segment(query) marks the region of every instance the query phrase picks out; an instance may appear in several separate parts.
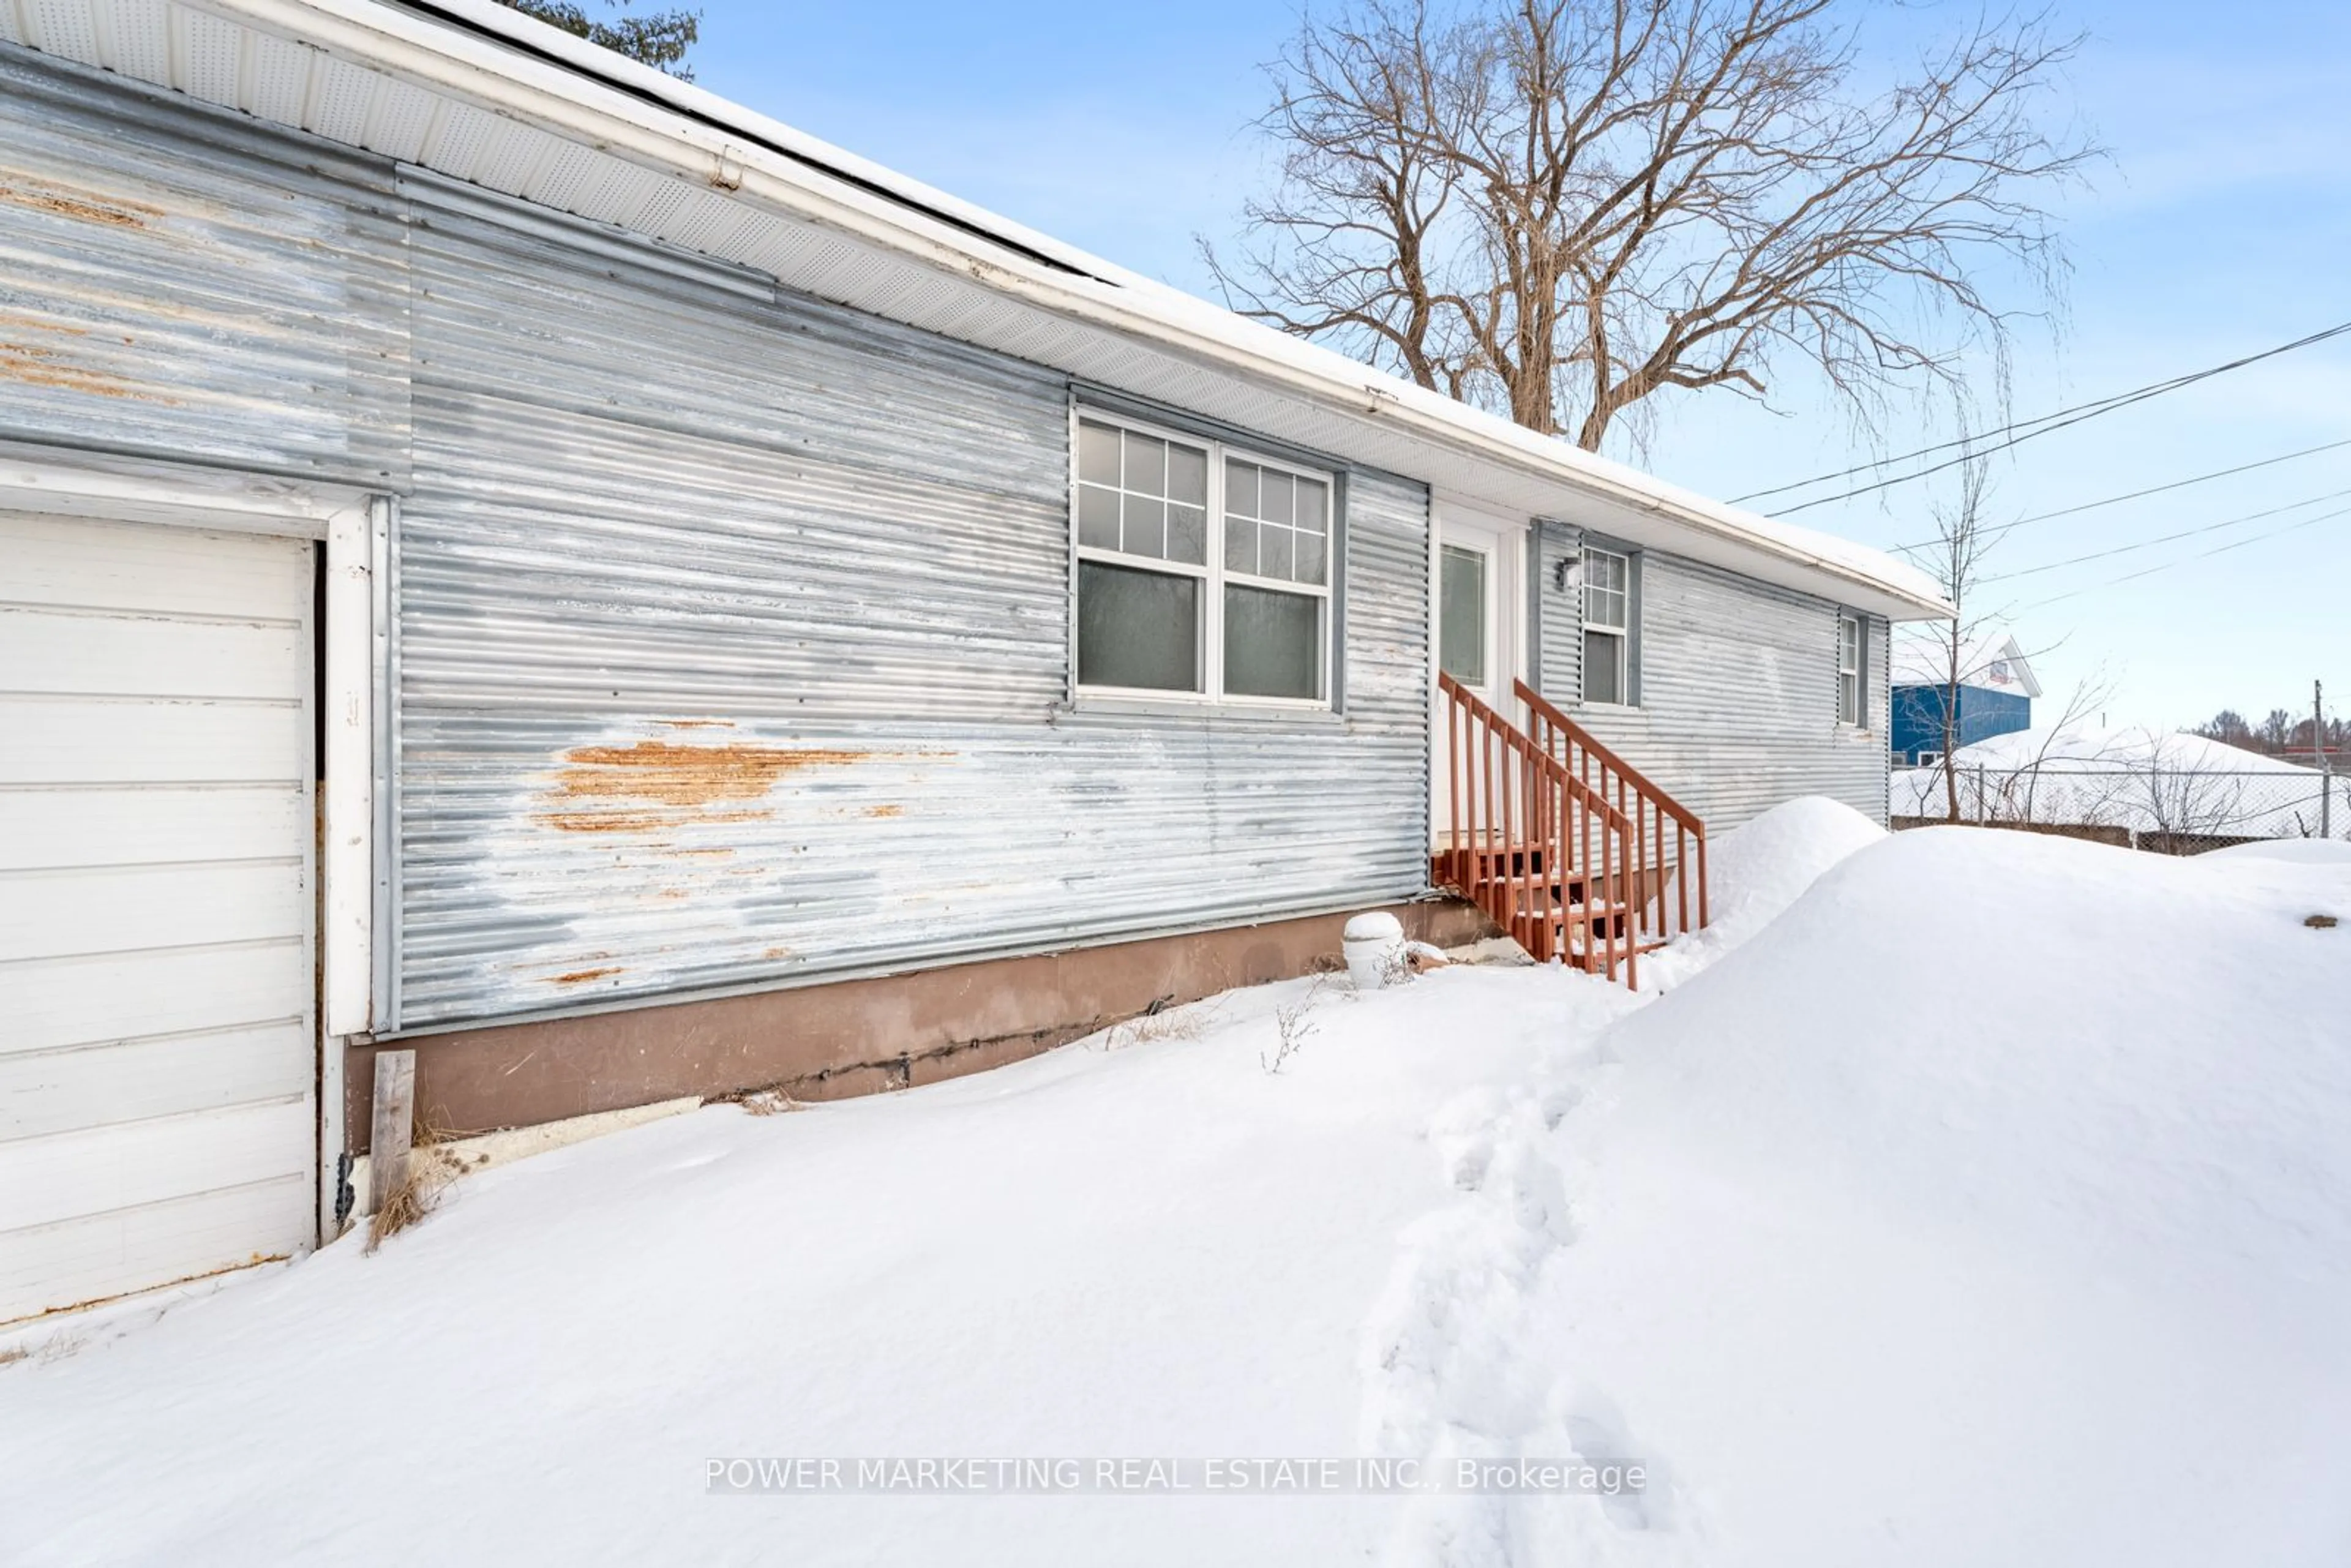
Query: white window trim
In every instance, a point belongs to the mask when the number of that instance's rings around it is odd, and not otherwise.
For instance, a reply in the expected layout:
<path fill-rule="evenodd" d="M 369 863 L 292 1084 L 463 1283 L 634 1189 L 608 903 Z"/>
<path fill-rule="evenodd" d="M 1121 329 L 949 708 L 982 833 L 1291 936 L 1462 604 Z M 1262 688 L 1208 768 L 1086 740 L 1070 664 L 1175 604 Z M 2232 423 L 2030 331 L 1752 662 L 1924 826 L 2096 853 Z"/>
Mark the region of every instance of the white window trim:
<path fill-rule="evenodd" d="M 1942 762 L 1944 754 L 1938 750 L 1931 750 L 1921 748 L 1916 754 L 1916 761 L 1914 766 L 1923 768 L 1938 766 Z"/>
<path fill-rule="evenodd" d="M 1606 711 L 1636 711 L 1639 705 L 1630 700 L 1603 701 L 1585 696 L 1589 685 L 1585 652 L 1589 633 L 1597 632 L 1617 639 L 1617 692 L 1629 698 L 1632 691 L 1632 653 L 1636 598 L 1634 552 L 1585 539 L 1577 542 L 1576 605 L 1579 632 L 1578 656 L 1578 706 Z M 1624 620 L 1621 624 L 1593 622 L 1586 617 L 1588 558 L 1595 554 L 1608 556 L 1624 565 Z"/>
<path fill-rule="evenodd" d="M 1866 623 L 1857 612 L 1840 611 L 1837 619 L 1835 664 L 1837 723 L 1845 727 L 1866 732 L 1869 715 L 1865 677 L 1866 664 Z M 1844 697 L 1846 678 L 1852 678 L 1854 689 L 1853 716 L 1846 716 Z M 1846 629 L 1852 627 L 1852 663 L 1848 665 Z"/>
<path fill-rule="evenodd" d="M 1333 712 L 1336 617 L 1333 591 L 1340 574 L 1339 486 L 1336 474 L 1188 432 L 1072 402 L 1069 427 L 1069 688 L 1073 703 L 1104 702 L 1134 706 L 1172 706 L 1179 709 L 1241 708 L 1314 714 Z M 1082 421 L 1202 449 L 1207 455 L 1205 565 L 1197 565 L 1085 546 L 1079 542 L 1080 427 Z M 1190 577 L 1204 583 L 1200 653 L 1201 691 L 1081 684 L 1078 679 L 1079 567 L 1081 560 Z M 1319 586 L 1233 571 L 1224 568 L 1225 461 L 1228 458 L 1319 482 L 1325 487 L 1325 582 Z M 1321 601 L 1318 682 L 1321 695 L 1313 699 L 1263 696 L 1224 692 L 1224 589 L 1228 584 L 1287 592 Z"/>

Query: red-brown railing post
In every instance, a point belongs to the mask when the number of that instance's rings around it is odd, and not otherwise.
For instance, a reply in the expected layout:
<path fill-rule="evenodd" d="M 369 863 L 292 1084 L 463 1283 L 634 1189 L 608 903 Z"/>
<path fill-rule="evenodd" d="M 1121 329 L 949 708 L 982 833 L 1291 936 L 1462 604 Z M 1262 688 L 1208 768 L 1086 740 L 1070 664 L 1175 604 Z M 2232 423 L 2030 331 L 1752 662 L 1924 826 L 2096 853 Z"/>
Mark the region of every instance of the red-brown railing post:
<path fill-rule="evenodd" d="M 1698 898 L 1698 925 L 1701 929 L 1708 925 L 1709 920 L 1707 900 L 1707 841 L 1702 828 L 1697 834 L 1697 848 Z"/>
<path fill-rule="evenodd" d="M 1446 868 L 1462 894 L 1469 891 L 1469 873 L 1462 863 L 1462 789 L 1459 784 L 1462 768 L 1462 705 L 1442 678 L 1436 685 L 1446 700 Z"/>

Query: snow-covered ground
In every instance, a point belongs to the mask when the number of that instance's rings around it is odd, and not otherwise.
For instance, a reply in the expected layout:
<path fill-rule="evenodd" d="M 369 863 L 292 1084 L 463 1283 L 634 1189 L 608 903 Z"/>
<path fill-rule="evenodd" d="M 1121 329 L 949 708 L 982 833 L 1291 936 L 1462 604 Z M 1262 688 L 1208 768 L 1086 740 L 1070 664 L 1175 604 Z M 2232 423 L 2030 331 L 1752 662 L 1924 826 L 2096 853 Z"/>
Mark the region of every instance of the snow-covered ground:
<path fill-rule="evenodd" d="M 1537 968 L 1456 968 L 1359 998 L 1336 981 L 1259 988 L 993 1073 L 905 1093 L 761 1117 L 723 1105 L 483 1174 L 371 1257 L 350 1242 L 111 1333 L 0 1366 L 0 1560 L 10 1563 L 456 1562 L 2339 1564 L 2351 1557 L 2351 865 L 2250 855 L 2186 861 L 1972 829 L 1884 835 L 1835 807 L 1798 801 L 1716 846 L 1720 929 L 1653 962 L 1662 995 Z M 705 1460 L 719 1456 L 1172 1458 L 1360 1457 L 1639 1460 L 1647 1487 L 1627 1495 L 1381 1494 L 709 1495 Z"/>
<path fill-rule="evenodd" d="M 1962 818 L 2058 824 L 2089 824 L 2151 832 L 2231 837 L 2318 837 L 2324 825 L 2338 840 L 2351 835 L 2351 779 L 2327 779 L 2315 769 L 2186 732 L 2071 726 L 2027 730 L 1990 737 L 1952 753 Z M 1896 769 L 1890 782 L 1890 810 L 1896 817 L 1944 818 L 1949 808 L 1949 786 L 1943 765 Z M 2321 797 L 2332 786 L 2332 812 L 2321 811 Z"/>

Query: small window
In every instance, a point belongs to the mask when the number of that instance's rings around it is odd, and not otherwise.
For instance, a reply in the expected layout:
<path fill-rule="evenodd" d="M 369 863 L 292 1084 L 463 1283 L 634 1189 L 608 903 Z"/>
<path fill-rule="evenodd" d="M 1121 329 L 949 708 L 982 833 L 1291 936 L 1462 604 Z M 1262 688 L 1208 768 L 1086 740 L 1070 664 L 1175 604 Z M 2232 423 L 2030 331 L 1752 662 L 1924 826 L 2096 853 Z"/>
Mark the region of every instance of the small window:
<path fill-rule="evenodd" d="M 1854 727 L 1864 724 L 1863 634 L 1861 619 L 1855 614 L 1840 614 L 1837 625 L 1837 680 L 1838 722 Z"/>
<path fill-rule="evenodd" d="M 1223 692 L 1228 695 L 1312 702 L 1322 700 L 1332 533 L 1329 481 L 1229 455 L 1224 463 Z"/>
<path fill-rule="evenodd" d="M 1938 750 L 1920 749 L 1916 755 L 1917 758 L 1916 765 L 1920 768 L 1933 767 L 1940 763 L 1944 754 Z"/>
<path fill-rule="evenodd" d="M 1074 497 L 1077 686 L 1082 689 L 1327 704 L 1335 532 L 1332 477 L 1196 440 L 1087 415 L 1079 420 Z"/>
<path fill-rule="evenodd" d="M 1589 704 L 1625 705 L 1630 704 L 1631 558 L 1622 553 L 1588 546 L 1582 550 L 1583 700 Z"/>
<path fill-rule="evenodd" d="M 1440 552 L 1439 611 L 1439 668 L 1468 686 L 1482 689 L 1487 680 L 1488 617 L 1487 587 L 1488 557 L 1484 551 L 1447 544 Z"/>

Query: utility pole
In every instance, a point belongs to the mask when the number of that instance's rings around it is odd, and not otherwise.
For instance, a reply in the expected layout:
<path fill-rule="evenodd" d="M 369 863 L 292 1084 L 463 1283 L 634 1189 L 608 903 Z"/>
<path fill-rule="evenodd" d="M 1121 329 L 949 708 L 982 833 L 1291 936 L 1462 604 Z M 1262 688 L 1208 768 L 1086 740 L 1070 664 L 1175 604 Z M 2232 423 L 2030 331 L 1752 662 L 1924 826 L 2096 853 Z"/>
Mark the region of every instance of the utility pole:
<path fill-rule="evenodd" d="M 2313 742 L 2321 775 L 2322 790 L 2319 815 L 2320 837 L 2326 840 L 2332 837 L 2331 821 L 2333 795 L 2333 784 L 2323 709 L 2323 682 L 2314 679 L 2314 716 Z"/>

